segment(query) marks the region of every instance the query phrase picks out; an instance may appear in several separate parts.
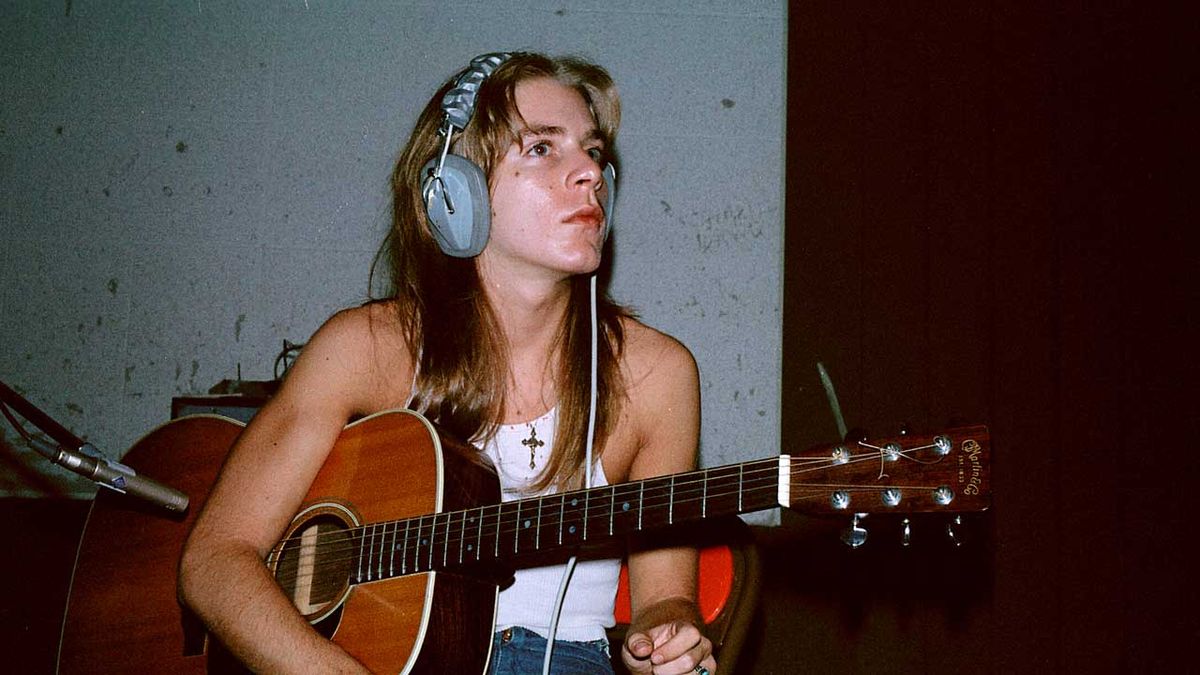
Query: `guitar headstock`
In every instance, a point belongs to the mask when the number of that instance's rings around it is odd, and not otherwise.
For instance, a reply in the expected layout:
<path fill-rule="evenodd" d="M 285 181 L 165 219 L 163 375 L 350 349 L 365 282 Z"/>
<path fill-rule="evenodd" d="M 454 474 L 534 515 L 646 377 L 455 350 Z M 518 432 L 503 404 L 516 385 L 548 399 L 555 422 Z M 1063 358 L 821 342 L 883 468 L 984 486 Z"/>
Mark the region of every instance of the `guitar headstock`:
<path fill-rule="evenodd" d="M 985 425 L 952 428 L 930 434 L 911 434 L 893 437 L 819 446 L 790 457 L 789 483 L 786 487 L 786 502 L 795 511 L 827 515 L 881 513 L 905 514 L 935 512 L 955 513 L 985 511 L 990 505 L 990 436 Z"/>

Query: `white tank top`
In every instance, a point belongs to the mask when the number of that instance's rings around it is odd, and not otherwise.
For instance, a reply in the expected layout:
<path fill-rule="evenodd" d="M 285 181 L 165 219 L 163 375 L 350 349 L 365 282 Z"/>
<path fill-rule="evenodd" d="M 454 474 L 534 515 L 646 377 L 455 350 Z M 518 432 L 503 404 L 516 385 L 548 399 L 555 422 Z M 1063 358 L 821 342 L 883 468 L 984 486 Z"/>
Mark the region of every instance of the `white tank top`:
<path fill-rule="evenodd" d="M 551 455 L 557 418 L 557 408 L 531 422 L 499 426 L 493 440 L 485 444 L 484 451 L 493 461 L 498 471 L 502 492 L 502 500 L 506 502 L 551 493 L 553 488 L 540 493 L 522 492 L 523 488 L 533 482 Z M 578 561 L 570 581 L 558 625 L 556 639 L 575 641 L 590 641 L 605 638 L 605 627 L 614 626 L 614 604 L 621 563 L 620 559 Z M 565 564 L 516 570 L 514 583 L 500 593 L 496 624 L 497 631 L 519 625 L 544 636 L 548 635 L 555 602 Z M 609 485 L 601 464 L 597 461 L 592 472 L 592 488 Z"/>

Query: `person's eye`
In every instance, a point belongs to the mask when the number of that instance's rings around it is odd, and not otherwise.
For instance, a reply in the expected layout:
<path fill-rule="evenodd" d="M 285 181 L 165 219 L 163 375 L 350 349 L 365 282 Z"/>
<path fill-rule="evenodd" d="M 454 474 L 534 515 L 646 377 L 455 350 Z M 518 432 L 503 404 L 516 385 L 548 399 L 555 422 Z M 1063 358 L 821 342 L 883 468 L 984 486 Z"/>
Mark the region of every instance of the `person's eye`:
<path fill-rule="evenodd" d="M 529 155 L 541 157 L 549 155 L 551 150 L 551 147 L 549 143 L 544 141 L 533 144 L 527 151 Z"/>
<path fill-rule="evenodd" d="M 605 159 L 605 153 L 603 148 L 599 147 L 595 147 L 588 149 L 588 153 L 591 158 L 598 163 L 604 163 Z"/>

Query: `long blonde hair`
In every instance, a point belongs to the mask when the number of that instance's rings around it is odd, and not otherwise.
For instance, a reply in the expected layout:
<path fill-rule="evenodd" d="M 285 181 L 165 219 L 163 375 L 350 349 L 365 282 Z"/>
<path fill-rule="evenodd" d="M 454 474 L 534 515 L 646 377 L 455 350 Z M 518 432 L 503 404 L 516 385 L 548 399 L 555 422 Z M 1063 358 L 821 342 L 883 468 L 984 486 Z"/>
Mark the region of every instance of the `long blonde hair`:
<path fill-rule="evenodd" d="M 392 175 L 393 225 L 380 253 L 386 259 L 390 274 L 388 296 L 394 300 L 417 373 L 413 400 L 433 421 L 460 438 L 487 442 L 504 416 L 509 366 L 508 349 L 483 289 L 474 259 L 452 258 L 439 250 L 427 220 L 420 190 L 422 167 L 440 151 L 441 100 L 458 76 L 453 77 L 429 100 L 399 158 Z M 517 138 L 522 125 L 515 101 L 516 85 L 528 79 L 552 78 L 578 91 L 590 108 L 606 148 L 612 148 L 620 121 L 620 104 L 613 81 L 603 68 L 576 58 L 551 58 L 540 54 L 518 53 L 497 68 L 479 89 L 473 119 L 455 139 L 451 151 L 480 165 L 490 182 L 495 165 Z M 558 416 L 554 453 L 530 490 L 537 491 L 553 485 L 562 490 L 582 487 L 590 386 L 590 330 L 588 277 L 572 278 L 571 297 L 556 339 Z M 598 390 L 594 458 L 598 458 L 618 418 L 625 392 L 618 363 L 624 342 L 621 320 L 630 313 L 602 292 L 598 294 Z"/>

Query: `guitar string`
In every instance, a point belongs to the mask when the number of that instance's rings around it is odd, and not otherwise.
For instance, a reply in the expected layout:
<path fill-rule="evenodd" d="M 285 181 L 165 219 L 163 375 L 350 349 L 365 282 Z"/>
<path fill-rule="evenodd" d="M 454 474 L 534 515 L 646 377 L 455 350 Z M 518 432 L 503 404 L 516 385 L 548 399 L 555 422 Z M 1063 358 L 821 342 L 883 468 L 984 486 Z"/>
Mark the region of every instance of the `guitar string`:
<path fill-rule="evenodd" d="M 817 457 L 792 457 L 792 477 L 803 473 L 826 470 L 838 470 L 845 466 L 871 461 L 878 461 L 880 454 L 874 452 L 849 456 L 849 460 L 841 464 L 831 464 L 829 458 Z M 674 482 L 674 489 L 687 488 L 725 478 L 732 478 L 733 470 L 739 465 L 732 465 L 678 474 L 696 478 Z M 645 491 L 644 495 L 661 496 L 662 489 L 670 490 L 669 475 L 609 486 L 614 492 L 623 490 L 631 495 L 639 493 L 643 484 L 656 483 L 649 490 L 660 490 L 656 492 Z M 743 476 L 765 471 L 772 476 L 777 474 L 779 457 L 747 462 L 741 467 L 762 467 L 743 470 Z M 574 496 L 578 497 L 588 491 L 573 491 L 566 493 L 549 495 L 521 500 L 521 504 L 552 499 L 556 501 Z M 481 507 L 464 510 L 425 515 L 386 522 L 393 523 L 419 520 L 448 513 L 471 512 Z M 928 463 L 909 455 L 913 452 L 934 446 L 922 446 L 900 452 L 899 456 L 921 463 Z M 506 502 L 502 504 L 487 505 L 483 508 L 511 508 L 519 502 Z M 342 531 L 359 530 L 384 524 L 380 522 L 354 527 Z M 275 548 L 280 548 L 292 542 L 294 537 L 279 541 Z M 811 467 L 797 472 L 796 464 Z M 873 486 L 868 489 L 884 489 L 890 486 Z M 603 488 L 592 493 L 600 493 L 609 488 Z"/>
<path fill-rule="evenodd" d="M 340 546 L 325 545 L 320 551 L 313 551 L 310 555 L 320 559 L 308 565 L 301 565 L 293 561 L 289 563 L 289 570 L 304 568 L 310 570 L 302 575 L 286 572 L 275 575 L 282 585 L 291 585 L 297 578 L 317 576 L 319 573 L 342 569 L 357 562 L 363 541 L 349 534 L 350 530 L 342 530 Z M 436 550 L 448 544 L 456 553 L 462 542 L 475 541 L 468 531 L 466 538 L 458 536 L 460 531 L 452 531 L 451 537 L 439 537 L 436 542 L 431 542 L 428 537 L 421 538 L 422 543 L 419 548 L 408 554 L 403 562 L 406 568 L 410 565 L 414 568 L 404 573 L 414 573 L 428 571 L 427 563 L 429 548 L 432 544 Z M 488 530 L 485 540 L 490 543 L 497 537 L 509 541 L 515 541 L 519 527 L 506 527 L 516 523 L 505 519 L 500 528 Z M 370 581 L 379 576 L 373 573 L 381 561 L 379 555 L 387 556 L 391 549 L 377 541 L 375 556 L 372 556 Z M 738 493 L 735 489 L 722 493 L 710 493 L 709 501 L 732 497 Z M 767 490 L 775 492 L 775 483 L 745 490 L 743 491 L 761 493 Z M 471 553 L 470 563 L 494 560 L 491 550 L 484 547 L 486 554 L 480 561 Z M 365 534 L 367 539 L 389 539 L 393 529 L 381 537 L 375 533 Z M 677 506 L 688 503 L 696 503 L 699 499 L 684 499 L 676 502 Z M 664 507 L 660 505 L 647 505 L 646 510 L 661 511 Z M 343 576 L 336 581 L 336 585 L 343 585 L 347 578 Z M 440 567 L 441 555 L 435 552 L 435 557 Z M 439 523 L 435 527 L 440 530 L 443 524 Z M 552 527 L 543 523 L 543 529 Z M 423 529 L 427 531 L 431 528 L 427 525 Z M 301 558 L 303 554 L 289 558 Z M 593 515 L 592 520 L 598 519 Z"/>
<path fill-rule="evenodd" d="M 305 549 L 315 551 L 314 555 L 329 553 L 332 539 L 350 549 L 357 557 L 360 542 L 366 542 L 368 537 L 380 538 L 379 529 L 385 530 L 383 536 L 387 537 L 386 526 L 393 525 L 391 534 L 393 541 L 398 537 L 399 523 L 417 523 L 417 548 L 427 545 L 419 535 L 426 527 L 424 521 L 428 519 L 431 536 L 436 536 L 436 530 L 440 525 L 437 521 L 444 518 L 448 522 L 453 522 L 455 514 L 460 514 L 459 523 L 470 522 L 474 528 L 474 518 L 468 515 L 479 509 L 484 520 L 498 519 L 496 531 L 489 529 L 488 534 L 489 540 L 499 537 L 515 537 L 518 528 L 519 512 L 512 509 L 513 502 L 502 505 L 492 505 L 457 511 L 431 514 L 404 520 L 377 523 L 336 530 L 319 535 L 313 546 L 305 545 Z M 672 501 L 681 506 L 695 500 L 676 499 L 664 501 L 659 500 L 671 490 L 669 484 L 664 486 L 660 479 L 647 479 L 658 484 L 642 494 L 643 510 L 658 510 Z M 674 487 L 675 491 L 684 495 L 698 483 L 712 482 L 714 473 L 728 480 L 732 475 L 721 476 L 718 472 L 727 471 L 728 466 L 695 473 L 710 475 L 697 481 L 676 481 Z M 899 486 L 889 485 L 868 486 L 837 484 L 797 484 L 810 490 L 835 487 L 856 490 L 876 491 Z M 613 495 L 599 498 L 600 503 L 607 500 L 615 502 L 619 490 L 624 488 L 630 497 L 641 488 L 637 482 L 613 486 Z M 778 485 L 773 480 L 777 473 L 778 457 L 749 464 L 769 464 L 768 472 L 772 481 L 767 487 L 773 489 Z M 292 536 L 276 545 L 268 562 L 273 562 L 274 557 L 287 546 L 295 542 L 296 538 Z M 829 465 L 827 459 L 805 459 L 799 463 L 819 464 L 818 469 L 836 468 L 841 465 Z M 756 475 L 762 473 L 763 469 L 751 469 L 748 473 L 743 469 L 743 483 L 748 478 L 752 481 Z M 543 528 L 556 526 L 560 523 L 552 517 L 548 519 L 543 515 Z M 856 456 L 850 463 L 875 460 L 875 455 Z M 574 493 L 566 493 L 562 495 L 551 495 L 546 498 L 556 501 L 564 500 Z M 817 469 L 798 470 L 794 466 L 791 474 L 795 476 Z M 444 545 L 448 542 L 444 537 L 437 542 Z M 722 496 L 713 494 L 708 499 L 717 499 Z M 756 489 L 743 485 L 743 491 Z M 449 543 L 459 544 L 459 539 L 452 539 Z M 544 498 L 538 508 L 544 510 Z M 912 489 L 924 486 L 901 486 Z M 502 511 L 502 507 L 507 507 L 508 514 Z M 522 503 L 529 503 L 538 499 L 532 499 Z M 325 537 L 324 543 L 318 540 Z M 599 507 L 604 514 L 604 507 Z"/>
<path fill-rule="evenodd" d="M 395 542 L 398 536 L 400 520 L 338 530 L 320 535 L 327 538 L 323 545 L 303 546 L 301 556 L 321 556 L 320 564 L 324 570 L 341 566 L 348 562 L 358 561 L 360 551 L 370 541 L 367 554 L 369 567 L 367 576 L 369 580 L 384 576 L 393 576 L 391 563 L 387 575 L 381 573 L 385 556 L 395 559 L 395 552 L 386 549 L 384 545 L 389 537 Z M 486 521 L 488 506 L 460 511 L 427 515 L 414 519 L 418 524 L 418 533 L 413 556 L 414 572 L 427 571 L 421 558 L 426 556 L 422 548 L 433 546 L 443 547 L 444 552 L 453 546 L 456 551 L 463 545 L 468 520 L 474 520 L 466 515 L 479 509 L 482 513 L 481 517 Z M 643 511 L 660 511 L 666 506 L 685 507 L 696 502 L 696 498 L 687 496 L 689 491 L 694 492 L 694 487 L 697 483 L 712 482 L 711 474 L 707 479 L 674 482 L 674 492 L 684 497 L 664 502 L 659 499 L 665 495 L 664 489 L 671 491 L 670 486 L 658 486 L 643 494 Z M 768 490 L 773 491 L 777 490 L 778 457 L 747 464 L 769 463 L 770 483 L 758 487 L 751 483 L 762 478 L 763 469 L 743 470 L 741 490 L 713 493 L 701 498 L 710 501 L 722 499 L 740 492 L 753 495 Z M 522 527 L 516 513 L 503 513 L 496 505 L 492 505 L 498 523 L 495 529 L 488 529 L 487 540 L 511 538 L 517 546 L 518 530 L 529 530 L 528 524 Z M 799 483 L 793 487 L 811 492 L 810 496 L 799 496 L 799 502 L 824 496 L 827 489 L 841 488 L 859 492 L 864 491 L 874 492 L 896 486 L 865 486 L 854 484 L 809 484 Z M 817 468 L 806 469 L 793 467 L 792 472 L 793 477 L 819 469 L 837 468 L 842 465 L 831 465 L 826 458 L 794 458 L 792 463 L 809 464 L 819 464 Z M 458 531 L 461 535 L 453 533 L 446 537 L 436 538 L 436 530 L 442 526 L 437 522 L 445 517 L 447 526 L 455 524 L 455 514 L 460 514 Z M 277 545 L 267 562 L 271 565 L 289 541 L 294 542 L 294 537 Z M 876 453 L 870 453 L 854 457 L 849 463 L 877 460 Z M 558 521 L 544 517 L 541 529 L 557 527 Z M 423 520 L 429 520 L 430 537 L 421 538 L 419 532 L 426 529 Z M 614 492 L 611 497 L 600 497 L 600 502 L 615 498 L 619 486 L 613 486 Z M 905 485 L 906 489 L 932 489 L 932 486 L 919 486 Z M 924 446 L 901 452 L 902 456 L 930 446 Z M 285 575 L 279 578 L 284 583 L 295 581 Z M 729 469 L 725 467 L 708 470 L 708 474 Z M 728 480 L 734 476 L 717 473 L 717 477 Z M 572 493 L 564 495 L 552 495 L 550 499 L 564 498 Z M 403 559 L 402 567 L 407 567 L 408 559 Z M 476 560 L 481 559 L 481 552 L 476 552 Z M 333 557 L 339 554 L 348 554 L 343 557 Z M 589 522 L 596 518 L 589 515 Z M 658 482 L 662 479 L 647 479 Z M 604 512 L 601 506 L 601 521 Z M 471 528 L 480 527 L 472 523 Z M 707 472 L 701 471 L 695 473 L 702 474 Z M 510 512 L 512 503 L 508 503 Z M 494 558 L 488 554 L 487 559 Z M 311 569 L 311 565 L 304 566 Z"/>
<path fill-rule="evenodd" d="M 327 597 L 340 596 L 342 590 L 352 583 L 362 583 L 433 571 L 458 564 L 443 564 L 436 553 L 431 565 L 427 552 L 417 551 L 409 555 L 399 562 L 384 559 L 384 542 L 378 542 L 379 551 L 371 559 L 366 574 L 356 573 L 352 566 L 360 562 L 359 550 L 361 542 L 351 541 L 344 557 L 336 558 L 328 556 L 328 550 L 322 551 L 320 561 L 313 561 L 304 574 L 298 574 L 299 564 L 288 565 L 288 571 L 276 570 L 276 580 L 287 589 L 299 579 L 318 579 L 319 583 L 313 584 L 314 588 L 323 590 Z M 811 495 L 794 496 L 792 503 L 827 497 L 825 490 L 810 490 Z M 490 552 L 474 560 L 464 560 L 466 564 L 493 562 L 497 558 Z M 438 546 L 447 545 L 452 549 L 463 539 L 450 537 L 448 541 L 437 542 Z M 875 490 L 858 486 L 846 486 L 861 492 Z M 728 497 L 737 493 L 732 491 L 712 498 Z M 774 486 L 767 488 L 757 488 L 758 492 L 767 489 L 774 492 Z M 514 532 L 510 531 L 499 535 L 512 537 Z M 401 571 L 394 570 L 396 565 L 401 565 Z"/>
<path fill-rule="evenodd" d="M 587 501 L 593 504 L 641 501 L 644 510 L 654 509 L 660 504 L 667 504 L 661 498 L 669 496 L 670 485 L 656 485 L 664 478 L 655 478 L 637 482 L 618 484 L 592 492 L 593 498 Z M 423 521 L 443 518 L 448 514 L 464 514 L 473 522 L 474 518 L 471 514 L 479 510 L 484 521 L 500 518 L 500 525 L 517 523 L 518 502 L 505 502 L 449 512 L 423 515 L 388 523 L 410 522 L 418 524 L 419 529 L 426 527 Z M 586 491 L 573 491 L 567 493 L 547 495 L 543 497 L 521 500 L 519 504 L 528 505 L 533 502 L 540 502 L 539 507 L 543 512 L 542 527 L 558 527 L 558 513 L 545 514 L 546 503 L 557 504 L 579 499 Z M 707 479 L 676 481 L 675 488 L 679 493 L 716 480 L 736 478 L 736 474 L 727 470 L 709 469 Z M 778 474 L 778 458 L 753 463 L 770 465 L 767 470 L 755 469 L 743 472 L 743 478 L 767 477 L 773 480 Z M 358 533 L 383 523 L 374 523 L 326 534 L 330 538 L 344 538 L 343 533 L 349 532 Z M 279 542 L 273 549 L 278 550 L 299 540 L 295 535 Z M 515 525 L 512 529 L 501 530 L 500 534 L 515 534 Z M 646 490 L 641 483 L 657 483 Z M 573 511 L 578 508 L 577 504 L 571 507 Z M 609 506 L 597 506 L 598 510 Z M 596 498 L 596 493 L 604 493 Z"/>
<path fill-rule="evenodd" d="M 378 543 L 383 544 L 390 535 L 393 544 L 397 541 L 400 521 L 392 521 L 351 528 L 345 528 L 326 533 L 326 537 L 336 540 L 332 542 L 327 538 L 323 545 L 315 546 L 303 546 L 302 551 L 313 551 L 309 554 L 301 553 L 301 555 L 322 556 L 327 560 L 332 551 L 336 551 L 331 544 L 341 544 L 341 548 L 352 558 L 359 556 L 360 549 L 370 540 L 372 548 L 367 551 L 369 565 L 373 565 L 376 560 L 373 549 L 374 544 Z M 416 519 L 418 526 L 414 551 L 414 559 L 421 547 L 429 544 L 427 538 L 422 538 L 421 534 L 425 527 L 425 519 L 430 520 L 430 537 L 437 539 L 437 529 L 440 525 L 438 521 L 445 514 L 445 522 L 449 535 L 433 542 L 444 546 L 444 550 L 449 550 L 449 544 L 462 545 L 460 534 L 455 533 L 451 537 L 449 530 L 455 519 L 455 514 L 459 514 L 457 532 L 465 532 L 468 525 L 478 531 L 481 525 L 476 524 L 474 516 L 469 516 L 476 508 L 480 509 L 480 518 L 488 521 L 488 507 L 477 507 L 456 512 L 429 514 Z M 520 512 L 515 513 L 504 513 L 498 508 L 492 508 L 493 518 L 497 519 L 496 528 L 488 527 L 488 540 L 503 539 L 507 537 L 513 538 L 516 546 L 517 531 L 530 526 L 529 522 L 523 527 L 517 524 L 520 519 Z M 864 486 L 849 484 L 807 484 L 803 487 L 811 491 L 816 489 L 845 488 L 852 490 L 864 490 L 873 491 L 887 489 L 889 485 Z M 652 511 L 661 509 L 664 504 L 658 500 L 662 495 L 660 489 L 657 493 L 653 488 L 649 493 L 649 504 L 643 499 L 643 509 Z M 267 561 L 272 564 L 285 546 L 294 541 L 294 537 L 276 547 Z M 689 488 L 694 482 L 681 482 L 676 484 L 676 488 L 680 495 L 685 495 Z M 560 523 L 552 517 L 547 520 L 544 515 L 540 529 L 548 527 L 557 527 Z M 765 488 L 774 489 L 775 460 L 767 460 L 773 465 L 770 469 L 772 481 Z M 696 500 L 686 500 L 679 498 L 674 503 L 681 507 Z M 605 510 L 602 504 L 606 499 L 600 496 L 600 519 L 604 519 Z M 744 485 L 742 491 L 757 491 L 756 485 Z M 538 507 L 541 512 L 545 513 L 545 499 Z M 708 498 L 720 498 L 725 495 L 714 494 Z M 616 490 L 609 498 L 612 501 L 616 500 Z M 333 558 L 337 563 L 343 562 L 345 558 Z M 751 471 L 751 480 L 755 478 L 753 474 L 762 472 Z M 395 553 L 389 551 L 387 555 L 395 558 Z M 407 566 L 407 561 L 402 557 L 402 564 Z M 673 507 L 669 500 L 665 506 Z M 803 473 L 803 471 L 793 471 L 793 473 Z M 905 488 L 915 488 L 911 484 Z M 409 518 L 407 525 L 414 520 Z M 391 524 L 391 533 L 387 531 Z M 379 555 L 384 555 L 382 548 Z M 406 539 L 413 538 L 406 535 Z M 366 532 L 370 527 L 370 533 Z M 476 558 L 481 556 L 477 553 Z M 511 511 L 511 501 L 509 505 Z"/>

